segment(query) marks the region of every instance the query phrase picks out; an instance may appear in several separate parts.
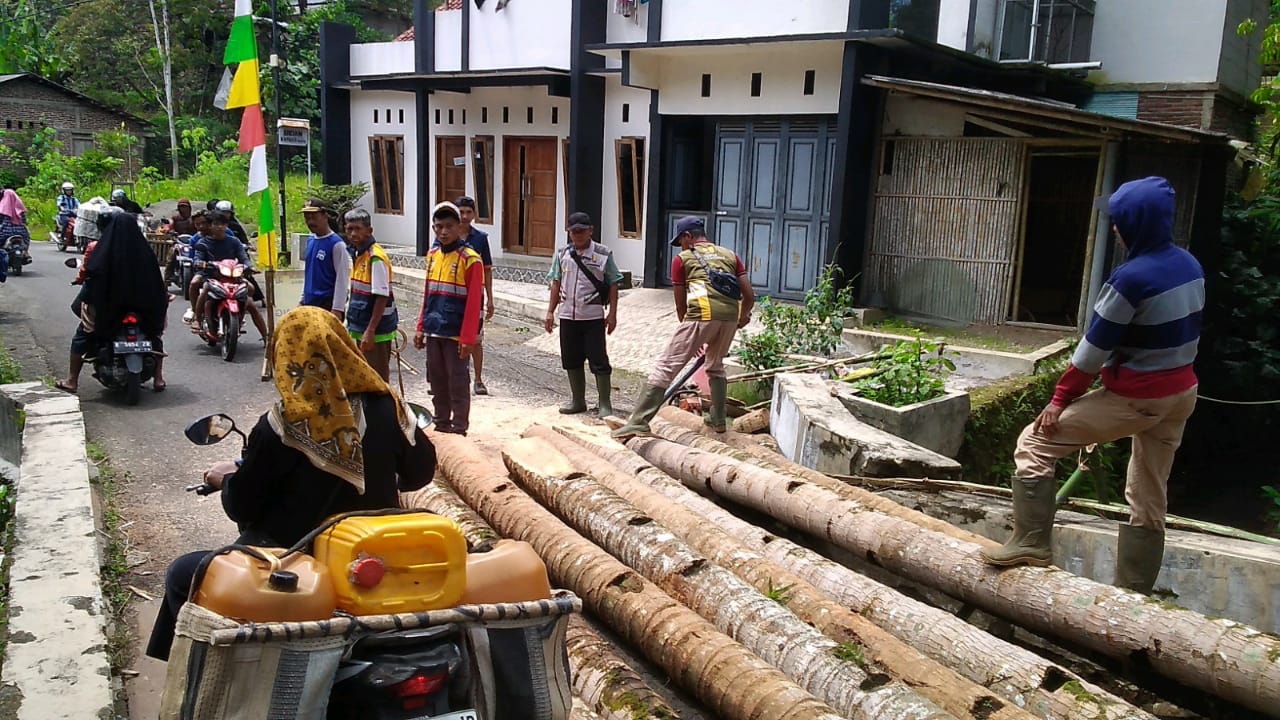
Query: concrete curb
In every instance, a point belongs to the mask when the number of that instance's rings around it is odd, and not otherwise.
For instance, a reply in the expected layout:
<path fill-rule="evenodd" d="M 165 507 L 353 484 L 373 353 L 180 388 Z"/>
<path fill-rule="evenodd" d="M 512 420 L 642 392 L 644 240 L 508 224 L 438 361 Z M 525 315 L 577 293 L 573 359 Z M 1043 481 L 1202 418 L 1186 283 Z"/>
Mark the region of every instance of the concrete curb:
<path fill-rule="evenodd" d="M 11 424 L 24 412 L 25 424 L 22 434 L 21 473 L 16 489 L 13 525 L 6 655 L 0 677 L 0 714 L 22 720 L 51 720 L 57 718 L 109 718 L 114 715 L 110 663 L 107 652 L 106 605 L 101 589 L 99 553 L 85 445 L 85 426 L 77 398 L 37 383 L 0 386 L 0 411 Z"/>

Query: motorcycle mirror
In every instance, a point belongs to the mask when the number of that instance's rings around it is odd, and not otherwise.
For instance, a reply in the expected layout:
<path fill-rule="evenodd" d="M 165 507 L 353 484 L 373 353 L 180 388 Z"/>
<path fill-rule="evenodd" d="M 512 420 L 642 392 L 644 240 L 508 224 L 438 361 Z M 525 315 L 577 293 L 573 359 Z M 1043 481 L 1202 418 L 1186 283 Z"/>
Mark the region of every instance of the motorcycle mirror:
<path fill-rule="evenodd" d="M 80 262 L 80 258 L 72 257 L 65 260 L 63 264 L 69 268 L 77 268 Z"/>
<path fill-rule="evenodd" d="M 415 415 L 417 427 L 424 430 L 432 424 L 433 420 L 432 414 L 424 406 L 414 403 L 407 403 Z"/>
<path fill-rule="evenodd" d="M 191 423 L 184 431 L 185 436 L 193 443 L 199 445 L 210 445 L 218 443 L 233 432 L 243 435 L 236 427 L 234 421 L 230 416 L 221 413 L 202 418 Z"/>

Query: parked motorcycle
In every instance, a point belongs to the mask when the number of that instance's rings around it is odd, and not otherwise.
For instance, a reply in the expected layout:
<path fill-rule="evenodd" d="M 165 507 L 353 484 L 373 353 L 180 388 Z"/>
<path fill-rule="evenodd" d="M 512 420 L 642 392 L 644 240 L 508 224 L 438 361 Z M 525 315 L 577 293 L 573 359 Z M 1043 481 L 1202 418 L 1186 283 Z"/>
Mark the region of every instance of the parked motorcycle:
<path fill-rule="evenodd" d="M 73 212 L 59 214 L 60 228 L 50 231 L 50 238 L 60 252 L 65 252 L 68 247 L 83 249 L 74 232 L 77 215 Z"/>
<path fill-rule="evenodd" d="M 83 360 L 93 368 L 93 376 L 105 387 L 112 390 L 124 390 L 127 405 L 139 404 L 141 385 L 154 377 L 159 354 L 153 348 L 153 339 L 140 330 L 138 317 L 130 311 L 122 319 L 111 342 L 103 343 L 96 353 L 87 353 Z M 65 265 L 72 268 L 77 268 L 81 260 L 73 257 L 66 260 Z"/>
<path fill-rule="evenodd" d="M 8 256 L 8 266 L 9 274 L 21 276 L 24 266 L 31 263 L 32 259 L 27 249 L 25 237 L 18 235 L 11 235 L 4 241 L 4 247 Z"/>
<path fill-rule="evenodd" d="M 250 270 L 233 258 L 210 263 L 198 263 L 198 270 L 205 273 L 207 291 L 203 316 L 199 318 L 200 327 L 199 335 L 210 347 L 221 344 L 221 357 L 228 362 L 232 361 L 236 353 L 239 337 L 244 331 L 243 324 L 250 292 L 245 275 Z"/>

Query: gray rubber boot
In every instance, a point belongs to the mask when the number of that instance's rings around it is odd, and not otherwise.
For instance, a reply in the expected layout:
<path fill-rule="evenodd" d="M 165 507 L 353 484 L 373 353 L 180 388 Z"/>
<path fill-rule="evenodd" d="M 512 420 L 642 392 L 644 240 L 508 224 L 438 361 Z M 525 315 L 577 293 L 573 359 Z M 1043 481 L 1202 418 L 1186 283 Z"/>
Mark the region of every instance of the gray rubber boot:
<path fill-rule="evenodd" d="M 717 432 L 722 433 L 727 430 L 726 408 L 728 383 L 725 377 L 709 377 L 708 381 L 711 399 L 711 406 L 706 417 L 704 423 Z"/>
<path fill-rule="evenodd" d="M 1162 530 L 1155 530 L 1144 527 L 1125 524 L 1119 527 L 1116 571 L 1113 585 L 1144 594 L 1151 593 L 1160 570 L 1163 557 L 1165 534 Z"/>
<path fill-rule="evenodd" d="M 626 425 L 613 431 L 611 435 L 614 439 L 625 440 L 634 437 L 648 437 L 652 434 L 648 423 L 663 405 L 666 388 L 649 384 L 645 389 L 636 407 L 629 417 Z"/>
<path fill-rule="evenodd" d="M 584 368 L 566 370 L 568 377 L 571 394 L 570 403 L 559 408 L 560 414 L 576 414 L 586 412 L 588 408 L 585 399 L 586 380 Z"/>
<path fill-rule="evenodd" d="M 594 375 L 597 389 L 598 397 L 597 417 L 605 417 L 610 416 L 614 413 L 611 404 L 611 374 Z"/>
<path fill-rule="evenodd" d="M 1044 568 L 1052 563 L 1052 539 L 1053 521 L 1056 510 L 1056 484 L 1052 478 L 1013 478 L 1014 533 L 1003 546 L 994 550 L 981 550 L 981 556 L 990 564 L 1002 566 L 1031 565 Z"/>

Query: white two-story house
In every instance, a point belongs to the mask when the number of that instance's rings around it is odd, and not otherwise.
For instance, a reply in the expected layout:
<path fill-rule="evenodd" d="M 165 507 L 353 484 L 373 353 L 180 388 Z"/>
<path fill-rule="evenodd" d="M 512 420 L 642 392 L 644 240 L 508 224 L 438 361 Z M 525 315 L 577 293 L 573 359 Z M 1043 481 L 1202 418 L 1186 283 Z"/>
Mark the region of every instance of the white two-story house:
<path fill-rule="evenodd" d="M 954 322 L 1019 322 L 1074 326 L 1116 257 L 1093 199 L 1131 177 L 1163 173 L 1179 188 L 1179 238 L 1207 236 L 1216 224 L 1225 188 L 1226 134 L 1248 131 L 1247 86 L 1257 83 L 1256 38 L 1237 38 L 1234 27 L 1247 16 L 1265 21 L 1266 0 L 852 0 L 647 0 L 528 0 L 447 2 L 437 10 L 419 0 L 413 31 L 390 43 L 353 44 L 351 28 L 326 24 L 321 39 L 325 183 L 368 181 L 380 239 L 425 250 L 431 204 L 465 194 L 476 198 L 480 226 L 490 232 L 497 269 L 539 274 L 565 239 L 564 222 L 569 212 L 584 211 L 595 217 L 598 239 L 614 249 L 619 265 L 648 286 L 669 282 L 670 229 L 680 216 L 703 216 L 712 239 L 739 252 L 759 293 L 796 300 L 812 287 L 824 264 L 835 263 L 855 282 L 863 303 Z M 1170 5 L 1182 15 L 1136 32 L 1134 5 Z M 1200 112 L 1162 116 L 1174 95 Z M 1136 46 L 1178 57 L 1150 60 Z"/>

